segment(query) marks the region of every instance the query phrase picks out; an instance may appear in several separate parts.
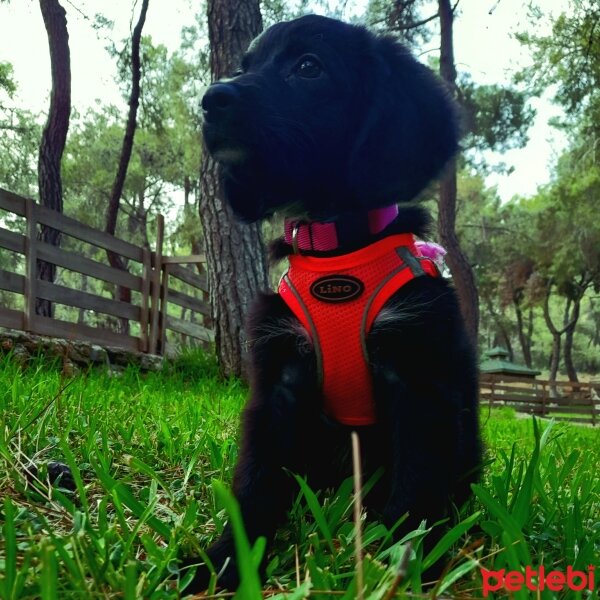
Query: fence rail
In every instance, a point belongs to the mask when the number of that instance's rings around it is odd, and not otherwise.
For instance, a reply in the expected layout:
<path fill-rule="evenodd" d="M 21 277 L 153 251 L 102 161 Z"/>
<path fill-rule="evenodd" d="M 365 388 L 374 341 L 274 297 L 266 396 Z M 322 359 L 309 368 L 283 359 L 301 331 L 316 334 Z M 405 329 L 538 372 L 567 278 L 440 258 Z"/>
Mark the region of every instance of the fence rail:
<path fill-rule="evenodd" d="M 480 375 L 480 398 L 482 405 L 486 403 L 491 407 L 509 406 L 520 412 L 561 420 L 566 420 L 595 425 L 600 422 L 600 382 L 579 382 L 551 381 L 509 376 L 487 375 Z"/>
<path fill-rule="evenodd" d="M 22 309 L 0 305 L 0 326 L 40 334 L 87 341 L 94 343 L 123 347 L 129 350 L 161 354 L 176 345 L 169 338 L 185 343 L 191 338 L 202 344 L 212 341 L 207 282 L 203 256 L 163 257 L 164 221 L 161 215 L 157 218 L 157 236 L 156 249 L 152 251 L 88 226 L 76 220 L 38 205 L 33 201 L 0 188 L 0 248 L 21 256 L 22 268 L 6 268 L 0 263 L 0 289 L 22 297 Z M 92 291 L 37 279 L 37 261 L 49 262 L 66 271 L 102 282 L 102 286 L 126 288 L 136 295 L 136 301 L 127 302 Z M 58 304 L 90 312 L 96 322 L 112 318 L 134 326 L 136 334 L 116 331 L 104 325 L 70 321 L 35 314 L 36 299 L 43 299 Z M 48 226 L 83 243 L 91 256 L 84 256 L 82 251 L 52 246 L 40 240 L 38 230 L 39 226 Z M 107 251 L 121 256 L 129 265 L 126 271 L 115 268 L 105 263 Z M 16 221 L 20 220 L 23 233 L 6 228 L 7 221 Z M 182 291 L 184 287 L 191 288 L 189 292 Z"/>

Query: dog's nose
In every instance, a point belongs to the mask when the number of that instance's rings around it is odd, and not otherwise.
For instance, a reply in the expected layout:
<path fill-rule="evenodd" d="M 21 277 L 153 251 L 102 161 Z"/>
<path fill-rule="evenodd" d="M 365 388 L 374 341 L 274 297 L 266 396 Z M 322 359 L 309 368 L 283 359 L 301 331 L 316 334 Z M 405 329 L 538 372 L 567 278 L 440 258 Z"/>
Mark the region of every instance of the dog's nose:
<path fill-rule="evenodd" d="M 220 83 L 216 82 L 210 86 L 202 99 L 201 105 L 204 112 L 205 120 L 212 121 L 226 115 L 234 105 L 239 97 L 239 93 L 235 86 L 227 83 Z"/>

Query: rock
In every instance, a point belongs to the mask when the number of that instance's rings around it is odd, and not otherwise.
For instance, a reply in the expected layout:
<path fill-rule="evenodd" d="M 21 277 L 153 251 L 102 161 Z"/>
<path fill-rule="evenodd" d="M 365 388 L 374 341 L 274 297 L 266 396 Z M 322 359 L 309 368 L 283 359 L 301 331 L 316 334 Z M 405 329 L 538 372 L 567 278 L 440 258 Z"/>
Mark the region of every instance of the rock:
<path fill-rule="evenodd" d="M 134 355 L 133 353 L 122 348 L 112 347 L 106 347 L 107 352 L 110 364 L 125 367 L 135 363 Z"/>
<path fill-rule="evenodd" d="M 72 377 L 78 374 L 80 370 L 70 359 L 66 358 L 62 362 L 62 374 L 67 377 Z"/>
<path fill-rule="evenodd" d="M 122 376 L 124 372 L 125 368 L 125 367 L 117 365 L 110 365 L 110 366 L 107 372 L 108 376 L 118 378 Z"/>
<path fill-rule="evenodd" d="M 35 335 L 19 331 L 7 330 L 0 330 L 0 353 L 11 353 L 15 361 L 23 367 L 27 365 L 31 357 L 40 354 L 44 355 L 51 359 L 60 359 L 60 365 L 66 375 L 71 376 L 77 373 L 79 369 L 84 369 L 95 366 L 105 366 L 111 370 L 121 371 L 131 364 L 137 366 L 143 371 L 161 371 L 164 363 L 164 357 L 130 351 L 122 348 L 114 347 L 102 347 L 96 344 Z"/>
<path fill-rule="evenodd" d="M 76 491 L 76 485 L 70 468 L 65 464 L 54 461 L 46 463 L 46 470 L 48 481 L 52 486 L 61 489 L 67 490 L 72 492 Z M 35 463 L 31 462 L 23 468 L 23 472 L 29 484 L 34 486 L 38 483 L 40 476 L 38 467 Z"/>
<path fill-rule="evenodd" d="M 140 354 L 139 357 L 139 367 L 144 371 L 161 371 L 163 368 L 165 360 L 162 356 L 150 354 Z"/>
<path fill-rule="evenodd" d="M 16 344 L 12 350 L 12 358 L 22 369 L 28 366 L 31 356 L 27 349 L 24 345 L 20 344 Z"/>
<path fill-rule="evenodd" d="M 93 344 L 88 344 L 84 342 L 71 342 L 68 354 L 69 358 L 75 363 L 81 366 L 98 365 L 110 365 L 107 351 L 100 346 Z"/>
<path fill-rule="evenodd" d="M 65 489 L 74 492 L 76 489 L 76 485 L 70 468 L 65 464 L 57 462 L 48 462 L 47 467 L 48 477 L 51 484 L 55 487 Z"/>

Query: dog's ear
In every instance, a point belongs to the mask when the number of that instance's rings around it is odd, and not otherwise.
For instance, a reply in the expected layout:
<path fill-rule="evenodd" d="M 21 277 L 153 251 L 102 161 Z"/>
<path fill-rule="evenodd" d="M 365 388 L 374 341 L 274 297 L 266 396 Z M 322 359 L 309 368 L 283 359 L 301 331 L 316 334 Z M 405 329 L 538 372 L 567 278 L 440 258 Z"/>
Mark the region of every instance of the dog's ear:
<path fill-rule="evenodd" d="M 443 82 L 429 69 L 417 61 L 404 46 L 389 36 L 374 36 L 371 57 L 372 94 L 366 96 L 366 110 L 350 157 L 348 177 L 353 194 L 359 203 L 370 207 L 411 200 L 423 190 L 455 153 L 458 147 L 459 132 L 457 110 Z"/>

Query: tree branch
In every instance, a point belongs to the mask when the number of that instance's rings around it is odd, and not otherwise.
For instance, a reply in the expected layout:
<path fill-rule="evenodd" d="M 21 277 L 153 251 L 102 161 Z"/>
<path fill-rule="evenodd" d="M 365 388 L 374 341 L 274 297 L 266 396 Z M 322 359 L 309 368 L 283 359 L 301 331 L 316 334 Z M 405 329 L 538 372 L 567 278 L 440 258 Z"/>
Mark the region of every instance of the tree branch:
<path fill-rule="evenodd" d="M 0 130 L 12 131 L 16 133 L 24 134 L 28 132 L 33 130 L 33 128 L 29 128 L 22 126 L 17 126 L 5 124 L 0 124 Z"/>
<path fill-rule="evenodd" d="M 149 0 L 143 0 L 138 22 L 134 29 L 132 37 L 131 60 L 132 87 L 129 99 L 129 112 L 117 171 L 111 193 L 111 198 L 108 206 L 105 229 L 107 233 L 115 235 L 119 205 L 132 152 L 136 127 L 137 110 L 139 105 L 141 72 L 140 55 L 140 47 L 142 32 L 146 17 Z M 109 261 L 117 262 L 116 255 L 109 253 Z"/>
<path fill-rule="evenodd" d="M 404 31 L 414 29 L 422 26 L 434 20 L 439 17 L 439 12 L 436 12 L 435 14 L 427 18 L 405 25 L 397 26 L 393 28 L 396 31 Z"/>

